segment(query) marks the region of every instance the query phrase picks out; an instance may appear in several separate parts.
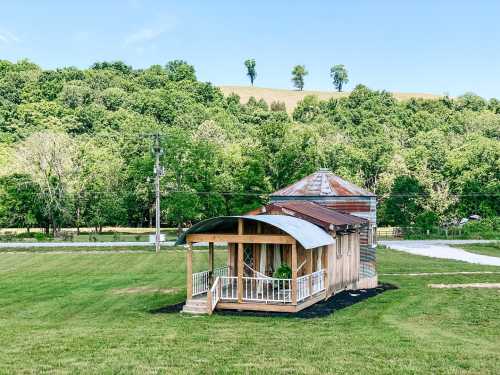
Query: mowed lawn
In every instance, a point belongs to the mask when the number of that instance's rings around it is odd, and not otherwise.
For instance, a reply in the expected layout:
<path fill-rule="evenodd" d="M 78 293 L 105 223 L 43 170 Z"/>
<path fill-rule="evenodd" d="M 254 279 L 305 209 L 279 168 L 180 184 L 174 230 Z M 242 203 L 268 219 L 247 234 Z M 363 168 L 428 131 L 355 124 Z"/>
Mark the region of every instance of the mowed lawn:
<path fill-rule="evenodd" d="M 395 285 L 400 289 L 388 291 L 322 318 L 306 319 L 281 317 L 203 316 L 184 316 L 178 313 L 152 314 L 151 310 L 183 301 L 185 297 L 184 252 L 177 249 L 157 255 L 153 253 L 112 254 L 104 252 L 95 254 L 0 254 L 0 373 L 167 373 L 288 374 L 295 373 L 314 374 L 337 373 L 363 374 L 394 373 L 498 374 L 500 369 L 500 291 L 493 289 L 429 289 L 427 283 L 500 282 L 500 273 L 473 275 L 430 276 L 420 277 L 386 275 L 380 277 L 381 281 Z M 500 272 L 500 267 L 485 267 L 457 262 L 419 257 L 380 248 L 378 259 L 380 273 L 458 271 L 484 270 Z M 207 252 L 195 252 L 195 269 L 203 268 Z M 224 253 L 217 251 L 218 263 L 223 261 Z M 130 289 L 145 287 L 153 290 Z"/>
<path fill-rule="evenodd" d="M 492 243 L 478 244 L 454 245 L 457 247 L 467 251 L 483 255 L 493 256 L 500 257 L 500 242 L 496 242 Z"/>

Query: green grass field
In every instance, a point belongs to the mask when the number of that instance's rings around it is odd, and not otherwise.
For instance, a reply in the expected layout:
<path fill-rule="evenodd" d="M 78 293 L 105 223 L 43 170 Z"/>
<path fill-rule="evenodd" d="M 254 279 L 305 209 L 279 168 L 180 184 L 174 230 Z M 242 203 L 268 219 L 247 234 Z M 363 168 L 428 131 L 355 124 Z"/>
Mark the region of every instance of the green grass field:
<path fill-rule="evenodd" d="M 413 277 L 409 276 L 380 276 L 381 282 L 391 283 L 399 287 L 321 318 L 308 319 L 277 317 L 246 317 L 214 315 L 210 317 L 184 316 L 178 313 L 152 314 L 151 310 L 183 301 L 185 297 L 184 251 L 170 250 L 157 255 L 153 253 L 119 254 L 108 253 L 96 254 L 0 254 L 0 373 L 165 373 L 288 374 L 292 373 L 319 374 L 331 373 L 372 374 L 390 373 L 497 374 L 500 366 L 500 295 L 498 290 L 450 289 L 429 289 L 427 283 L 500 282 L 500 274 Z M 414 256 L 380 248 L 378 259 L 380 273 L 458 271 L 500 271 L 500 267 L 487 267 Z M 207 252 L 195 252 L 195 269 L 205 269 Z M 135 294 L 131 288 L 146 287 L 152 289 Z M 217 251 L 217 262 L 224 262 L 224 253 Z"/>
<path fill-rule="evenodd" d="M 457 247 L 467 251 L 475 253 L 484 255 L 500 257 L 500 242 L 494 242 L 496 243 L 480 244 L 457 245 L 454 247 Z"/>

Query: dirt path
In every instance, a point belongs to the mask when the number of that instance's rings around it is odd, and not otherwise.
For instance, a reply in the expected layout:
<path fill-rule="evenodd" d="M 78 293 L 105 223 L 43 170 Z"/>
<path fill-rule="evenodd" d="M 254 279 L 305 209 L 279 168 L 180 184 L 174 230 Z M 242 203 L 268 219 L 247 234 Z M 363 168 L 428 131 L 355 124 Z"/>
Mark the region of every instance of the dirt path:
<path fill-rule="evenodd" d="M 433 272 L 411 273 L 380 273 L 379 276 L 424 276 L 455 275 L 467 275 L 490 274 L 500 274 L 500 271 L 457 271 L 455 272 Z"/>
<path fill-rule="evenodd" d="M 455 245 L 477 243 L 489 243 L 497 241 L 483 240 L 403 240 L 401 241 L 379 241 L 379 243 L 394 250 L 403 251 L 412 254 L 437 258 L 457 260 L 475 264 L 500 266 L 500 258 L 472 253 L 461 249 L 449 246 L 451 244 Z"/>

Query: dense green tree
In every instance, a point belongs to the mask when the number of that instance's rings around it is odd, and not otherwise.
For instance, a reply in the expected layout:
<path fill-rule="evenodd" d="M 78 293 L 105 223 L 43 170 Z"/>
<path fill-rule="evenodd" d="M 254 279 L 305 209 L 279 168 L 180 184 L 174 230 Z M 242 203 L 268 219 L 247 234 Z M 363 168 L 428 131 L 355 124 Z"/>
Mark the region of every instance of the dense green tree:
<path fill-rule="evenodd" d="M 166 73 L 169 80 L 177 82 L 186 80 L 189 81 L 196 81 L 196 76 L 194 67 L 183 60 L 173 60 L 166 63 L 165 67 Z"/>
<path fill-rule="evenodd" d="M 360 84 L 347 96 L 324 101 L 310 95 L 300 101 L 289 116 L 284 105 L 253 98 L 242 104 L 238 95 L 224 96 L 216 86 L 196 81 L 194 67 L 181 60 L 137 70 L 120 62 L 100 62 L 87 69 L 67 68 L 44 70 L 29 61 L 12 63 L 0 59 L 0 224 L 6 226 L 45 227 L 56 233 L 61 226 L 101 226 L 111 224 L 150 226 L 154 224 L 154 203 L 152 133 L 161 132 L 164 154 L 161 159 L 167 174 L 161 179 L 162 201 L 162 224 L 181 227 L 210 216 L 243 213 L 263 203 L 268 193 L 295 181 L 320 167 L 327 167 L 344 178 L 376 193 L 380 200 L 378 215 L 380 224 L 430 226 L 447 223 L 472 214 L 490 217 L 499 216 L 500 179 L 499 172 L 500 107 L 496 98 L 487 101 L 471 93 L 455 98 L 397 100 L 388 92 L 371 90 Z M 305 70 L 302 66 L 297 82 L 302 90 Z"/>
<path fill-rule="evenodd" d="M 295 87 L 302 91 L 304 87 L 304 77 L 309 74 L 304 65 L 296 65 L 292 70 L 292 81 Z"/>
<path fill-rule="evenodd" d="M 244 63 L 245 66 L 247 70 L 247 73 L 246 73 L 250 80 L 252 86 L 253 86 L 255 79 L 257 75 L 256 67 L 256 63 L 255 59 L 247 59 Z"/>
<path fill-rule="evenodd" d="M 331 68 L 330 73 L 331 79 L 332 77 L 334 87 L 336 88 L 338 92 L 342 91 L 343 86 L 349 82 L 347 69 L 346 69 L 344 65 L 340 64 L 339 65 L 335 65 Z"/>
<path fill-rule="evenodd" d="M 382 214 L 383 212 L 384 223 L 390 225 L 407 227 L 415 224 L 416 219 L 422 211 L 422 202 L 424 198 L 425 192 L 424 188 L 415 177 L 405 176 L 401 176 L 396 178 L 392 187 L 390 196 L 384 200 L 381 208 Z"/>

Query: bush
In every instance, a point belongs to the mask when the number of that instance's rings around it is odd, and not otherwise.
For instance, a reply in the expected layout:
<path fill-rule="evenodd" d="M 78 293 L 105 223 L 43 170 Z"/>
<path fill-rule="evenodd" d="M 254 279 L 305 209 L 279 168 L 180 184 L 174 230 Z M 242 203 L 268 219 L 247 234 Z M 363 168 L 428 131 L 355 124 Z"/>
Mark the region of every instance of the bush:
<path fill-rule="evenodd" d="M 292 276 L 292 271 L 290 267 L 285 263 L 282 263 L 278 269 L 275 272 L 273 276 L 276 278 L 283 279 L 290 279 Z"/>
<path fill-rule="evenodd" d="M 424 230 L 431 230 L 432 228 L 437 226 L 439 222 L 439 219 L 438 215 L 434 212 L 430 211 L 426 211 L 416 216 L 415 225 L 420 228 Z"/>
<path fill-rule="evenodd" d="M 491 239 L 500 238 L 500 217 L 494 217 L 490 218 L 486 218 L 478 221 L 470 221 L 463 226 L 463 231 L 464 237 L 471 238 L 480 238 Z"/>
<path fill-rule="evenodd" d="M 37 241 L 41 241 L 50 240 L 53 238 L 41 232 L 38 232 L 34 234 L 34 237 Z"/>

